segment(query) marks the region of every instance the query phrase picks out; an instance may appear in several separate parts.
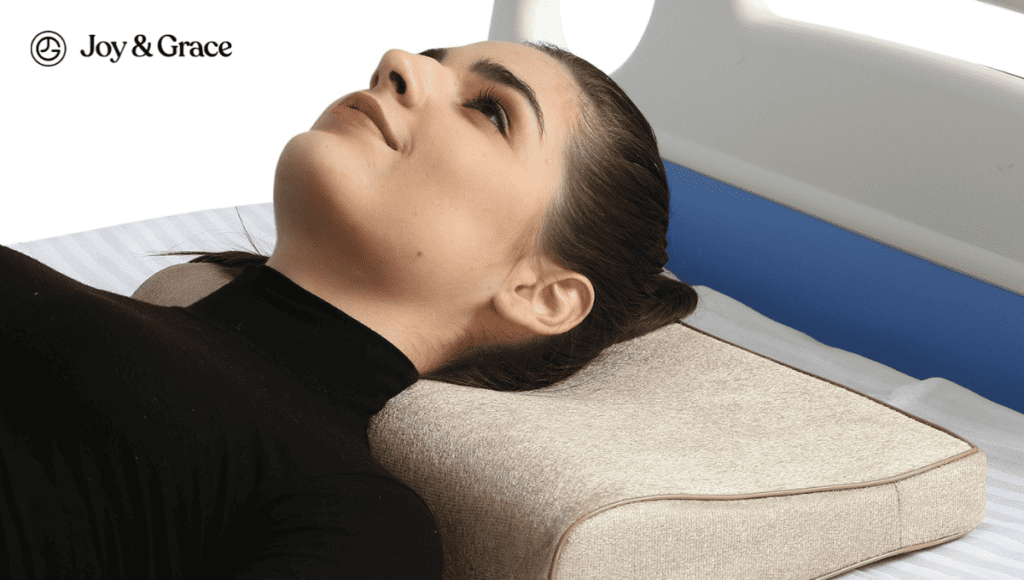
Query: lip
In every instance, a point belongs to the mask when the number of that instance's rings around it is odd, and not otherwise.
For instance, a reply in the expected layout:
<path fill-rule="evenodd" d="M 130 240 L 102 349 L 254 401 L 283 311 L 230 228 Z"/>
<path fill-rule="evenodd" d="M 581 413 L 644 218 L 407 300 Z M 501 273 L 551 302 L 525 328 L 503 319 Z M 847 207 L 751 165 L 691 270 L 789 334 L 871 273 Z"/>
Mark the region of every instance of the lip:
<path fill-rule="evenodd" d="M 398 141 L 388 121 L 379 102 L 373 97 L 365 92 L 357 92 L 347 97 L 342 101 L 341 105 L 358 111 L 365 115 L 371 120 L 381 133 L 388 146 L 394 150 L 399 151 Z"/>

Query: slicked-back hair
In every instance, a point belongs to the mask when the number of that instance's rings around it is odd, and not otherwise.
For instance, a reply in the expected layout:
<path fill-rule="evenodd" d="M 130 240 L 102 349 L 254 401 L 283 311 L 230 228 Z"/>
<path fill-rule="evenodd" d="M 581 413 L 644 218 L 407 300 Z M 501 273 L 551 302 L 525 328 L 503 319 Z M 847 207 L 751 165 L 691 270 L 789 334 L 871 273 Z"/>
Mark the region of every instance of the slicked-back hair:
<path fill-rule="evenodd" d="M 580 114 L 567 147 L 564 186 L 547 210 L 539 234 L 539 251 L 560 265 L 588 277 L 595 291 L 595 302 L 590 314 L 578 325 L 565 333 L 502 348 L 481 349 L 427 374 L 424 378 L 501 390 L 525 390 L 546 386 L 567 378 L 593 360 L 610 345 L 644 335 L 667 324 L 680 321 L 694 311 L 699 296 L 691 286 L 662 274 L 666 261 L 669 196 L 667 178 L 652 128 L 637 107 L 611 78 L 585 60 L 552 45 L 526 43 L 555 59 L 569 71 L 579 90 Z"/>

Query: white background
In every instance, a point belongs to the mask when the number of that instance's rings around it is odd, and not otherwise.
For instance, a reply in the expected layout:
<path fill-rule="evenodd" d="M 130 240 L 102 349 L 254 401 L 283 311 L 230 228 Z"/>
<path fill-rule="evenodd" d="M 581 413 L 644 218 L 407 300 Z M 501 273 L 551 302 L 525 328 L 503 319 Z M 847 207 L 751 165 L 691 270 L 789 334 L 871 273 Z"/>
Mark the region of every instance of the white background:
<path fill-rule="evenodd" d="M 271 201 L 273 172 L 281 149 L 291 137 L 307 129 L 327 105 L 342 95 L 365 87 L 383 52 L 396 47 L 416 52 L 433 47 L 461 45 L 487 39 L 492 8 L 491 0 L 290 1 L 273 3 L 223 2 L 180 0 L 170 3 L 52 1 L 7 7 L 0 23 L 0 68 L 3 72 L 0 213 L 0 243 L 10 244 L 187 211 Z M 174 34 L 179 40 L 232 41 L 229 58 L 162 57 L 156 51 L 156 42 L 162 34 Z M 70 48 L 63 61 L 49 69 L 33 62 L 29 44 L 37 33 L 48 29 L 60 33 Z M 82 56 L 92 34 L 99 40 L 129 42 L 119 61 Z M 634 7 L 633 46 L 644 29 L 653 0 Z M 130 54 L 137 33 L 153 44 L 154 57 L 137 58 Z M 571 9 L 573 0 L 562 1 Z"/>
<path fill-rule="evenodd" d="M 7 6 L 0 22 L 0 69 L 3 73 L 0 167 L 0 244 L 10 244 L 187 211 L 271 201 L 276 158 L 290 137 L 307 129 L 327 104 L 342 95 L 365 86 L 383 51 L 396 47 L 415 52 L 438 46 L 455 46 L 487 39 L 492 0 L 423 0 L 349 1 L 295 0 L 283 4 L 181 0 L 171 3 L 57 1 Z M 645 28 L 654 0 L 561 0 L 564 35 L 570 48 L 610 73 L 626 59 Z M 999 38 L 991 24 L 964 28 L 962 15 L 947 21 L 919 18 L 921 6 L 955 3 L 981 6 L 1013 18 L 1019 32 L 1021 15 L 968 0 L 887 0 L 877 8 L 887 11 L 884 18 L 868 15 L 864 22 L 884 22 L 897 33 L 901 31 L 941 30 L 934 37 L 952 39 L 975 50 Z M 230 58 L 166 58 L 156 53 L 155 43 L 162 34 L 173 34 L 180 40 L 231 41 Z M 68 55 L 55 67 L 40 67 L 30 56 L 31 39 L 45 29 L 59 32 L 68 44 Z M 801 2 L 834 27 L 838 16 L 858 13 L 843 2 L 770 1 L 771 8 L 797 19 Z M 119 62 L 78 53 L 88 47 L 90 34 L 100 40 L 129 42 Z M 153 43 L 154 57 L 137 58 L 130 54 L 138 33 Z M 1010 70 L 1016 63 L 983 63 Z M 889 31 L 860 31 L 881 36 Z"/>
<path fill-rule="evenodd" d="M 435 46 L 460 45 L 487 38 L 491 5 L 480 0 L 361 2 L 221 2 L 178 0 L 167 3 L 117 2 L 60 2 L 22 3 L 14 15 L 5 14 L 0 29 L 3 82 L 3 180 L 0 195 L 0 243 L 12 243 L 193 210 L 271 201 L 273 173 L 280 150 L 291 137 L 306 130 L 330 102 L 346 93 L 364 88 L 383 51 L 396 46 L 417 52 Z M 174 34 L 179 40 L 232 41 L 230 58 L 136 58 L 128 54 L 138 33 L 155 43 L 162 34 Z M 31 39 L 42 30 L 59 31 L 70 47 L 62 63 L 48 69 L 30 59 Z M 88 47 L 90 33 L 99 39 L 128 41 L 128 49 L 118 62 L 78 54 Z"/>

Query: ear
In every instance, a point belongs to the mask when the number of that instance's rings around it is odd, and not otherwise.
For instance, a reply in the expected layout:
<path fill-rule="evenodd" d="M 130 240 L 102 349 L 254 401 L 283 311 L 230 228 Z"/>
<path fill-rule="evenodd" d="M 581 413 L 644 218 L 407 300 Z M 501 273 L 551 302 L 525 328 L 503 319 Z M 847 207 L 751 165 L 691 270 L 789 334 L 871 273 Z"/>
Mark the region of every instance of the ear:
<path fill-rule="evenodd" d="M 519 334 L 545 336 L 564 333 L 582 322 L 591 310 L 594 302 L 594 291 L 590 280 L 581 274 L 561 267 L 544 257 L 533 260 L 525 260 L 515 269 L 494 299 L 495 308 L 504 320 L 517 328 Z"/>

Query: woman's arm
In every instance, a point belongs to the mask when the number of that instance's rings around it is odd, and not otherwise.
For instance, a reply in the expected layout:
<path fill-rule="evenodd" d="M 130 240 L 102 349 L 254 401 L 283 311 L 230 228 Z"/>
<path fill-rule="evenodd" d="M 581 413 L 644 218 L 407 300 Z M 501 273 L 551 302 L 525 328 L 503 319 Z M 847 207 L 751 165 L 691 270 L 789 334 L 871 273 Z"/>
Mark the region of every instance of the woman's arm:
<path fill-rule="evenodd" d="M 161 306 L 189 306 L 223 286 L 235 278 L 240 270 L 213 263 L 184 263 L 171 266 L 159 271 L 148 279 L 133 293 L 132 298 L 145 302 Z"/>

